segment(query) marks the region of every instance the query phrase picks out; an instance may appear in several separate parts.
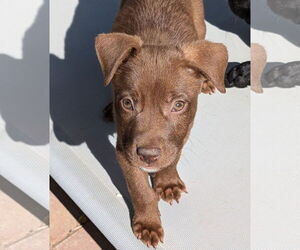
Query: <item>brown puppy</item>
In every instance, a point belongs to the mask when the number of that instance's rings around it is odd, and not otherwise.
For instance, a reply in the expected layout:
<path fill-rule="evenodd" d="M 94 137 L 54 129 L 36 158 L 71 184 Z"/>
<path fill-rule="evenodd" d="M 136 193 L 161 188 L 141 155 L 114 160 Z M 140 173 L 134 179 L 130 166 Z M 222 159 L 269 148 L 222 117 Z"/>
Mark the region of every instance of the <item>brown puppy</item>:
<path fill-rule="evenodd" d="M 225 45 L 205 41 L 205 26 L 202 0 L 124 0 L 113 27 L 113 33 L 98 35 L 95 43 L 97 55 L 104 75 L 104 85 L 112 82 L 114 98 L 113 102 L 114 118 L 117 124 L 117 157 L 127 182 L 135 212 L 132 224 L 134 234 L 147 245 L 157 246 L 158 242 L 163 240 L 164 233 L 161 224 L 158 208 L 159 197 L 170 203 L 174 200 L 178 201 L 182 192 L 186 191 L 185 185 L 179 176 L 176 167 L 183 147 L 192 126 L 197 106 L 197 97 L 200 92 L 213 93 L 216 87 L 220 92 L 225 93 L 224 76 L 228 58 Z M 153 188 L 148 181 L 148 173 L 153 173 Z"/>

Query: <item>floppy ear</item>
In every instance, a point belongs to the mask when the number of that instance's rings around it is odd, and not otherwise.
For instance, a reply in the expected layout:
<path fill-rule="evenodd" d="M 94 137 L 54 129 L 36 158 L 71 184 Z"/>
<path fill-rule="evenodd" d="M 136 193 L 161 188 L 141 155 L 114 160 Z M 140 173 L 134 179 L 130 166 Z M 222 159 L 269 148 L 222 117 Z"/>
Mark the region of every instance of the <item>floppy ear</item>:
<path fill-rule="evenodd" d="M 98 59 L 100 63 L 101 68 L 104 75 L 104 84 L 105 86 L 109 84 L 113 78 L 117 70 L 124 60 L 128 58 L 133 50 L 140 50 L 142 44 L 142 40 L 138 36 L 134 36 L 128 35 L 124 33 L 111 33 L 107 34 L 100 34 L 96 37 L 95 42 L 95 47 Z"/>
<path fill-rule="evenodd" d="M 228 62 L 228 55 L 226 47 L 220 43 L 214 43 L 207 41 L 203 40 L 199 40 L 187 45 L 182 48 L 186 60 L 192 65 L 192 69 L 196 70 L 206 79 L 202 86 L 202 92 L 207 93 L 214 92 L 214 87 L 218 89 L 222 93 L 226 92 L 224 80 L 225 73 Z"/>

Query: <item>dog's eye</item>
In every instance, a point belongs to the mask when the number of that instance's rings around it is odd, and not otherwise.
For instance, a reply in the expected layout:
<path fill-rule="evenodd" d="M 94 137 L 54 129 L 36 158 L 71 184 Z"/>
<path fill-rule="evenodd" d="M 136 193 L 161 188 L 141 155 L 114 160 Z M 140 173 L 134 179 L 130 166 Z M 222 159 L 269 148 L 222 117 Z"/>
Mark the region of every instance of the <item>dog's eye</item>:
<path fill-rule="evenodd" d="M 133 110 L 134 108 L 132 100 L 129 98 L 125 98 L 121 100 L 122 105 L 124 109 L 129 110 Z"/>
<path fill-rule="evenodd" d="M 185 102 L 183 101 L 176 101 L 173 106 L 172 111 L 173 112 L 178 112 L 182 110 L 183 110 L 183 109 L 185 106 Z"/>

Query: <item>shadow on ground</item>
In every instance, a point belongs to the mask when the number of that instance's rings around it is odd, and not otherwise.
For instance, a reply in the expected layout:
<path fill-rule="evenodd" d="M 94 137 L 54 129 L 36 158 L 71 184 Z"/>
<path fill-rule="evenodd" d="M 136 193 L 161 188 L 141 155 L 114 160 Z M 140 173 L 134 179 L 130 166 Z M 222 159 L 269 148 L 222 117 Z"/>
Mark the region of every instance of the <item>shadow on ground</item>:
<path fill-rule="evenodd" d="M 250 27 L 245 21 L 234 15 L 230 8 L 227 0 L 204 0 L 205 16 L 206 21 L 215 26 L 225 31 L 234 33 L 239 36 L 244 43 L 250 46 Z"/>
<path fill-rule="evenodd" d="M 56 197 L 72 215 L 78 222 L 95 241 L 98 244 L 101 249 L 106 250 L 116 250 L 113 246 L 105 237 L 94 224 L 90 223 L 86 223 L 90 221 L 89 219 L 84 222 L 82 221 L 82 217 L 83 215 L 87 217 L 88 218 L 82 211 L 73 201 L 63 190 L 55 181 L 54 179 L 50 178 L 50 190 Z"/>
<path fill-rule="evenodd" d="M 5 123 L 5 129 L 7 134 L 12 140 L 30 145 L 45 145 L 49 143 L 49 45 L 49 0 L 44 0 L 42 5 L 39 9 L 33 24 L 26 32 L 23 39 L 23 54 L 22 59 L 16 59 L 10 56 L 4 54 L 0 54 L 0 114 Z M 48 210 L 44 208 L 13 184 L 0 175 L 0 189 L 35 216 L 46 223 L 47 223 Z M 4 164 L 0 167 L 10 168 L 8 164 Z M 22 176 L 26 180 L 26 176 Z M 16 175 L 20 173 L 13 173 Z"/>
<path fill-rule="evenodd" d="M 50 113 L 54 128 L 54 132 L 57 139 L 70 145 L 79 145 L 85 142 L 90 151 L 99 162 L 109 175 L 111 180 L 124 198 L 130 212 L 132 213 L 131 205 L 125 181 L 120 167 L 119 167 L 115 157 L 115 149 L 107 137 L 115 132 L 114 124 L 104 122 L 102 118 L 102 111 L 107 104 L 111 101 L 111 91 L 110 87 L 104 87 L 102 83 L 103 79 L 100 70 L 94 47 L 94 41 L 97 34 L 110 32 L 113 21 L 119 7 L 117 1 L 105 0 L 80 0 L 78 5 L 71 25 L 67 32 L 65 40 L 65 58 L 61 59 L 51 53 L 50 60 Z"/>
<path fill-rule="evenodd" d="M 0 113 L 5 123 L 7 133 L 13 140 L 23 142 L 30 145 L 44 145 L 49 143 L 49 64 L 49 4 L 48 0 L 44 0 L 42 7 L 40 8 L 33 24 L 26 32 L 23 41 L 23 59 L 16 59 L 4 54 L 0 54 Z"/>
<path fill-rule="evenodd" d="M 291 10 L 297 11 L 297 8 L 288 9 L 287 7 L 294 1 L 294 5 L 299 4 L 299 0 L 278 1 L 258 0 L 252 0 L 251 5 L 251 14 L 252 12 L 251 21 L 251 27 L 258 30 L 275 33 L 280 35 L 295 45 L 299 47 L 300 45 L 299 32 L 300 34 L 300 24 L 294 23 L 291 19 L 295 20 L 294 14 Z M 281 9 L 285 13 L 286 17 L 284 17 L 278 13 L 275 12 L 276 9 Z M 298 17 L 300 13 L 298 7 L 298 13 L 299 11 Z M 286 10 L 284 11 L 284 7 Z"/>
<path fill-rule="evenodd" d="M 17 187 L 11 183 L 1 176 L 0 177 L 0 190 L 10 197 L 20 205 L 36 217 L 41 221 L 48 225 L 49 225 L 49 211 L 35 201 Z"/>

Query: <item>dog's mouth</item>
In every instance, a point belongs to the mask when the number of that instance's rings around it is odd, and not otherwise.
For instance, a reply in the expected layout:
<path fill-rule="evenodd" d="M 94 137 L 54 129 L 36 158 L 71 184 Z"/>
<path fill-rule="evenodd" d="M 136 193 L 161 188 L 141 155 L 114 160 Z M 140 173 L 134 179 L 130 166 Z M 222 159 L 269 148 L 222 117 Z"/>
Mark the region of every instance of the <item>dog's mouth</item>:
<path fill-rule="evenodd" d="M 150 174 L 152 173 L 156 173 L 169 166 L 174 162 L 178 153 L 179 152 L 175 149 L 169 149 L 167 153 L 165 151 L 163 155 L 161 155 L 158 159 L 151 162 L 143 161 L 138 155 L 133 153 L 129 151 L 125 151 L 125 157 L 130 165 L 143 171 Z"/>
<path fill-rule="evenodd" d="M 147 173 L 155 173 L 159 171 L 161 169 L 157 168 L 151 168 L 143 167 L 139 167 L 140 169 Z"/>
<path fill-rule="evenodd" d="M 153 173 L 155 173 L 161 170 L 161 165 L 156 162 L 147 164 L 140 163 L 136 166 L 143 171 L 150 174 Z"/>

